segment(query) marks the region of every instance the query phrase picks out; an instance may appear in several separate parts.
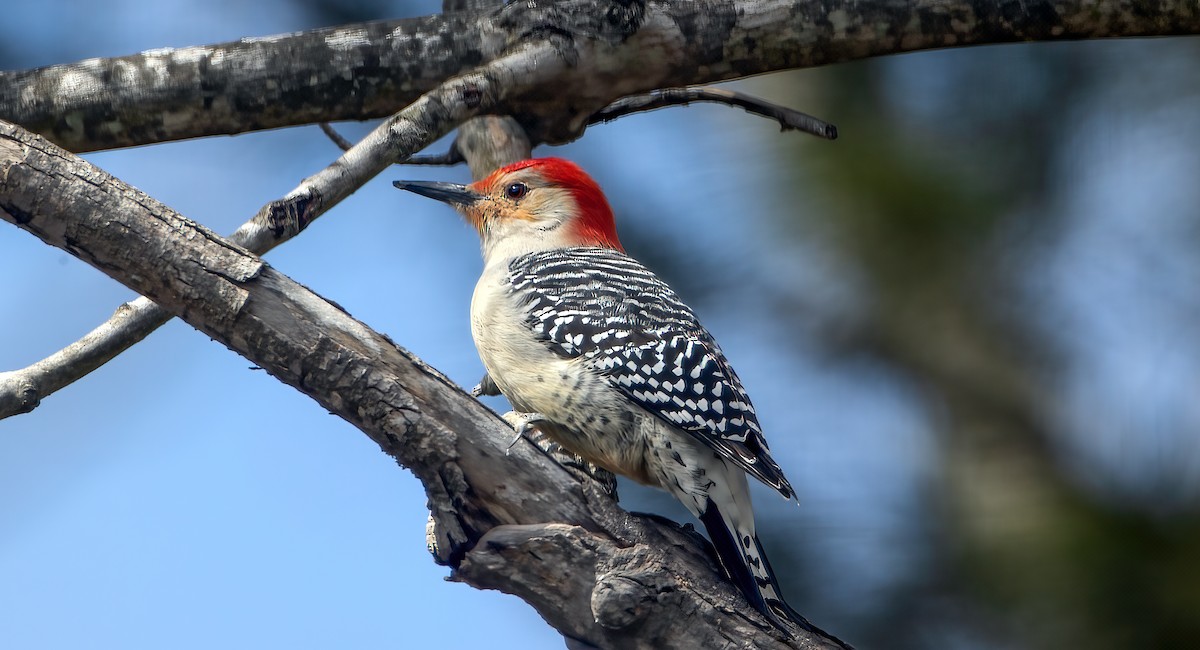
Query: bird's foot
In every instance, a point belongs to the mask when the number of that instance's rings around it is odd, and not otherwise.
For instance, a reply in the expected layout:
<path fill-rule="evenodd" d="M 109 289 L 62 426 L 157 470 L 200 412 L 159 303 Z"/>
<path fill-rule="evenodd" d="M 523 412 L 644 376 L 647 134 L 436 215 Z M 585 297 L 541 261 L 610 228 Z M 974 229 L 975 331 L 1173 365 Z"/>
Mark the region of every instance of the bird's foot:
<path fill-rule="evenodd" d="M 471 389 L 470 393 L 472 397 L 489 396 L 499 396 L 501 392 L 498 387 L 489 375 L 485 374 L 478 384 Z"/>
<path fill-rule="evenodd" d="M 539 424 L 547 423 L 548 419 L 542 413 L 521 413 L 514 411 L 509 411 L 502 416 L 504 420 L 510 424 L 515 430 L 516 434 L 506 447 L 506 451 L 511 448 L 522 438 L 527 434 L 536 430 Z"/>

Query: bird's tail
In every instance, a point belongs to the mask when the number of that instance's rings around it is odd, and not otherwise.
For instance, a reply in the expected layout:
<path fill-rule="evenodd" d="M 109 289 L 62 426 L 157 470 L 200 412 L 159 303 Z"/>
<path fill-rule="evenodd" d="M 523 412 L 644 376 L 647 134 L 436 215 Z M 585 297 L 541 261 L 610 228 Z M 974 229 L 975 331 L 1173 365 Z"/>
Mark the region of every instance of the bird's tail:
<path fill-rule="evenodd" d="M 730 490 L 710 491 L 707 506 L 699 516 L 707 531 L 724 571 L 751 604 L 778 628 L 790 634 L 797 627 L 830 640 L 843 648 L 851 648 L 847 644 L 813 625 L 789 605 L 784 600 L 775 574 L 754 529 L 753 515 L 750 506 L 748 486 L 743 473 L 737 472 L 730 482 Z"/>

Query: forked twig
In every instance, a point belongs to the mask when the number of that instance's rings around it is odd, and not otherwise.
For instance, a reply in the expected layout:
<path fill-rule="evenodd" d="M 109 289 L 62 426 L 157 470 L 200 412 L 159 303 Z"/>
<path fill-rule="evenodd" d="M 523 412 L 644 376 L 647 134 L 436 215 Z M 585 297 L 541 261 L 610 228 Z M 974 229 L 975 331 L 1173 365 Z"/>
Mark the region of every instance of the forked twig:
<path fill-rule="evenodd" d="M 659 89 L 645 94 L 628 96 L 614 102 L 591 117 L 588 124 L 605 123 L 633 113 L 698 102 L 714 102 L 742 108 L 748 112 L 775 120 L 780 124 L 782 130 L 797 130 L 826 139 L 832 140 L 837 138 L 837 127 L 811 115 L 737 91 L 707 87 L 681 87 Z"/>

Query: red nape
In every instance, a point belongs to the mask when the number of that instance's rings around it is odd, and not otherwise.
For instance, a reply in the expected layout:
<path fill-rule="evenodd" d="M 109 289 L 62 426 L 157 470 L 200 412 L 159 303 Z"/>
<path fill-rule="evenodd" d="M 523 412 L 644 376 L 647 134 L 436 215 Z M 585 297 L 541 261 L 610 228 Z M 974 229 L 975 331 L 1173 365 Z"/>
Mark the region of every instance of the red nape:
<path fill-rule="evenodd" d="M 624 252 L 617 234 L 612 210 L 601 189 L 595 181 L 575 163 L 561 158 L 550 157 L 524 160 L 504 167 L 493 173 L 492 178 L 525 169 L 533 169 L 551 184 L 569 189 L 580 211 L 579 216 L 571 226 L 579 245 L 607 247 Z"/>

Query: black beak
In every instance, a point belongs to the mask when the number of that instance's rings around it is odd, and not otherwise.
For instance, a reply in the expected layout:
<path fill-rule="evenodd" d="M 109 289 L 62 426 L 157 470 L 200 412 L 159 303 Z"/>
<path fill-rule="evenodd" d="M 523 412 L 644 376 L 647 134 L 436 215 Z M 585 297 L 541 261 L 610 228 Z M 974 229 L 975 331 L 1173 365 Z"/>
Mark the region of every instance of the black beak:
<path fill-rule="evenodd" d="M 413 192 L 417 194 L 453 205 L 470 205 L 482 199 L 482 195 L 478 194 L 464 185 L 445 182 L 419 181 L 394 181 L 393 184 L 396 188 Z"/>

